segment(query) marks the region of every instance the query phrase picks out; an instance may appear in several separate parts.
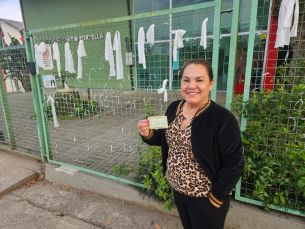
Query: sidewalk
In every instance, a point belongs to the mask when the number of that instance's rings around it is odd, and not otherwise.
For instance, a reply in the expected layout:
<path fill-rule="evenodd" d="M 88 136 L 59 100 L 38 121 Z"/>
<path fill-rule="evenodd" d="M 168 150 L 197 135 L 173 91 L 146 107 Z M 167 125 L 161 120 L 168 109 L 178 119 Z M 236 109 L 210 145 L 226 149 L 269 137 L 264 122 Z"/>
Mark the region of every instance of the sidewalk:
<path fill-rule="evenodd" d="M 116 181 L 75 170 L 68 171 L 56 165 L 46 164 L 45 170 L 46 178 L 29 186 L 24 184 L 36 176 L 37 171 L 41 171 L 42 164 L 36 161 L 31 160 L 8 153 L 0 152 L 0 228 L 7 229 L 53 228 L 60 229 L 85 228 L 140 229 L 155 229 L 159 226 L 163 229 L 183 229 L 176 211 L 166 214 L 162 211 L 163 205 L 151 199 L 143 198 L 129 185 Z M 278 212 L 266 213 L 255 206 L 232 201 L 226 222 L 225 229 L 282 229 L 296 229 L 305 228 L 305 219 L 291 215 Z"/>

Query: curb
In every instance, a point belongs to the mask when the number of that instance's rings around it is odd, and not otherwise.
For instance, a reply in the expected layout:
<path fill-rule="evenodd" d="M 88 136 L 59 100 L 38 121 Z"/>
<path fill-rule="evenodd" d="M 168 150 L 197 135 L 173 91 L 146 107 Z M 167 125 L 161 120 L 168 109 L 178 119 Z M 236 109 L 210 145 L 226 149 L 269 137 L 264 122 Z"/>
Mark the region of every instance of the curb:
<path fill-rule="evenodd" d="M 39 174 L 41 173 L 39 172 L 34 172 L 34 173 L 19 181 L 12 185 L 1 191 L 0 192 L 0 196 L 2 196 L 15 189 L 20 187 L 28 182 L 32 180 Z"/>

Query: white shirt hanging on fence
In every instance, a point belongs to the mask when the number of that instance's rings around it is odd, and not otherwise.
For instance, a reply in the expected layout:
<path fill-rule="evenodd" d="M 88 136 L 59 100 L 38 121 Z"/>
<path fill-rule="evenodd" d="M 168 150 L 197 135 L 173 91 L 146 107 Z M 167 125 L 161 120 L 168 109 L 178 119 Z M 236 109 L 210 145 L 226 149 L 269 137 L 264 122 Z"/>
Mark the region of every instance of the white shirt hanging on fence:
<path fill-rule="evenodd" d="M 280 7 L 278 19 L 278 27 L 275 45 L 275 48 L 282 47 L 285 45 L 289 45 L 290 41 L 290 37 L 296 37 L 297 35 L 297 30 L 299 14 L 299 0 L 282 0 Z M 294 21 L 292 27 L 292 19 L 294 15 Z"/>
<path fill-rule="evenodd" d="M 39 59 L 43 57 L 42 56 L 39 52 L 38 50 L 38 46 L 36 43 L 34 46 L 35 57 L 36 67 L 36 74 L 40 74 L 39 71 Z"/>
<path fill-rule="evenodd" d="M 123 68 L 123 64 L 121 50 L 120 32 L 118 31 L 116 31 L 113 44 L 113 50 L 116 51 L 116 67 L 117 79 L 123 79 L 124 77 Z"/>
<path fill-rule="evenodd" d="M 110 69 L 110 73 L 109 76 L 116 76 L 115 66 L 114 64 L 113 51 L 111 39 L 111 33 L 109 32 L 107 32 L 105 42 L 105 60 L 109 62 Z"/>
<path fill-rule="evenodd" d="M 52 111 L 53 118 L 54 122 L 54 126 L 55 128 L 60 126 L 59 125 L 59 124 L 57 119 L 55 106 L 54 104 L 55 102 L 52 96 L 50 95 L 49 94 L 47 101 L 48 104 L 50 102 L 51 103 Z"/>
<path fill-rule="evenodd" d="M 154 44 L 154 29 L 155 25 L 153 24 L 151 25 L 150 26 L 146 34 L 146 37 L 147 41 L 150 45 L 151 46 L 155 45 Z"/>
<path fill-rule="evenodd" d="M 167 94 L 166 85 L 168 81 L 168 79 L 165 79 L 163 82 L 162 87 L 161 88 L 157 90 L 158 94 L 164 93 L 164 102 L 167 102 L 168 99 Z"/>
<path fill-rule="evenodd" d="M 74 63 L 71 50 L 68 42 L 66 42 L 65 45 L 65 71 L 66 71 L 70 73 L 75 73 L 74 67 Z"/>
<path fill-rule="evenodd" d="M 39 71 L 39 67 L 44 67 L 43 60 L 43 53 L 45 52 L 46 48 L 46 46 L 44 42 L 41 42 L 39 45 L 35 44 L 34 47 L 35 54 L 36 68 L 36 74 L 40 74 Z"/>
<path fill-rule="evenodd" d="M 146 66 L 145 51 L 144 45 L 145 41 L 145 35 L 143 27 L 140 27 L 140 28 L 138 32 L 138 58 L 139 64 L 142 64 L 144 69 L 146 69 Z"/>
<path fill-rule="evenodd" d="M 182 36 L 187 32 L 184 30 L 174 30 L 170 32 L 173 34 L 175 34 L 174 42 L 173 53 L 173 61 L 177 61 L 177 50 L 178 48 L 182 48 L 184 47 L 183 42 Z"/>
<path fill-rule="evenodd" d="M 53 43 L 52 48 L 53 46 L 53 59 L 56 60 L 57 64 L 58 76 L 61 77 L 61 73 L 60 60 L 60 54 L 59 50 L 58 45 L 57 43 Z"/>
<path fill-rule="evenodd" d="M 78 72 L 77 79 L 81 79 L 82 77 L 82 57 L 88 56 L 86 54 L 83 40 L 80 40 L 79 42 L 78 51 L 77 49 L 78 59 Z"/>
<path fill-rule="evenodd" d="M 202 25 L 201 36 L 200 46 L 201 46 L 205 47 L 203 48 L 206 49 L 207 43 L 207 24 L 208 18 L 207 18 L 203 21 Z"/>

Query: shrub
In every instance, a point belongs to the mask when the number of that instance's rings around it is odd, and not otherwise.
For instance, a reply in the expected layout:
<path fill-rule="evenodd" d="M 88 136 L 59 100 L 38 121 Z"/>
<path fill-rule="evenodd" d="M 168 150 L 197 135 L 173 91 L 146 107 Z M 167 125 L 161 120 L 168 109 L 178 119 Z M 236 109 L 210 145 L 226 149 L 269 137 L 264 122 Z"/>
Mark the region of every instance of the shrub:
<path fill-rule="evenodd" d="M 244 148 L 245 167 L 242 185 L 242 192 L 247 198 L 256 199 L 263 201 L 266 210 L 269 210 L 271 204 L 282 207 L 303 211 L 305 210 L 305 171 L 304 167 L 305 157 L 304 138 L 305 140 L 305 111 L 302 97 L 305 92 L 305 85 L 301 84 L 290 88 L 280 87 L 273 91 L 256 93 L 244 104 L 241 95 L 237 101 L 232 103 L 233 112 L 241 118 L 243 114 L 247 119 L 246 129 L 242 133 L 242 140 Z"/>

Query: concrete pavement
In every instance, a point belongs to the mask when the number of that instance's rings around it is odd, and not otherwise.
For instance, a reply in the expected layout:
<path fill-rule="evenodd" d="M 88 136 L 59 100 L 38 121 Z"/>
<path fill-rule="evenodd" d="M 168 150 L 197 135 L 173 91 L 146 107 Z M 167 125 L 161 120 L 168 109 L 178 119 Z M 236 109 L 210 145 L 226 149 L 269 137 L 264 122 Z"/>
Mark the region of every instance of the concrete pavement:
<path fill-rule="evenodd" d="M 137 190 L 127 184 L 76 170 L 72 170 L 47 163 L 44 169 L 47 178 L 29 186 L 24 184 L 32 179 L 38 172 L 42 172 L 42 163 L 9 153 L 0 152 L 0 229 L 56 228 L 60 229 L 85 228 L 107 228 L 119 229 L 124 228 L 147 229 L 155 229 L 157 223 L 163 229 L 183 228 L 175 210 L 168 214 L 163 213 L 163 204 L 139 195 Z M 269 213 L 255 206 L 232 201 L 224 229 L 282 229 L 298 229 L 305 228 L 305 219 L 292 215 L 273 211 Z"/>

